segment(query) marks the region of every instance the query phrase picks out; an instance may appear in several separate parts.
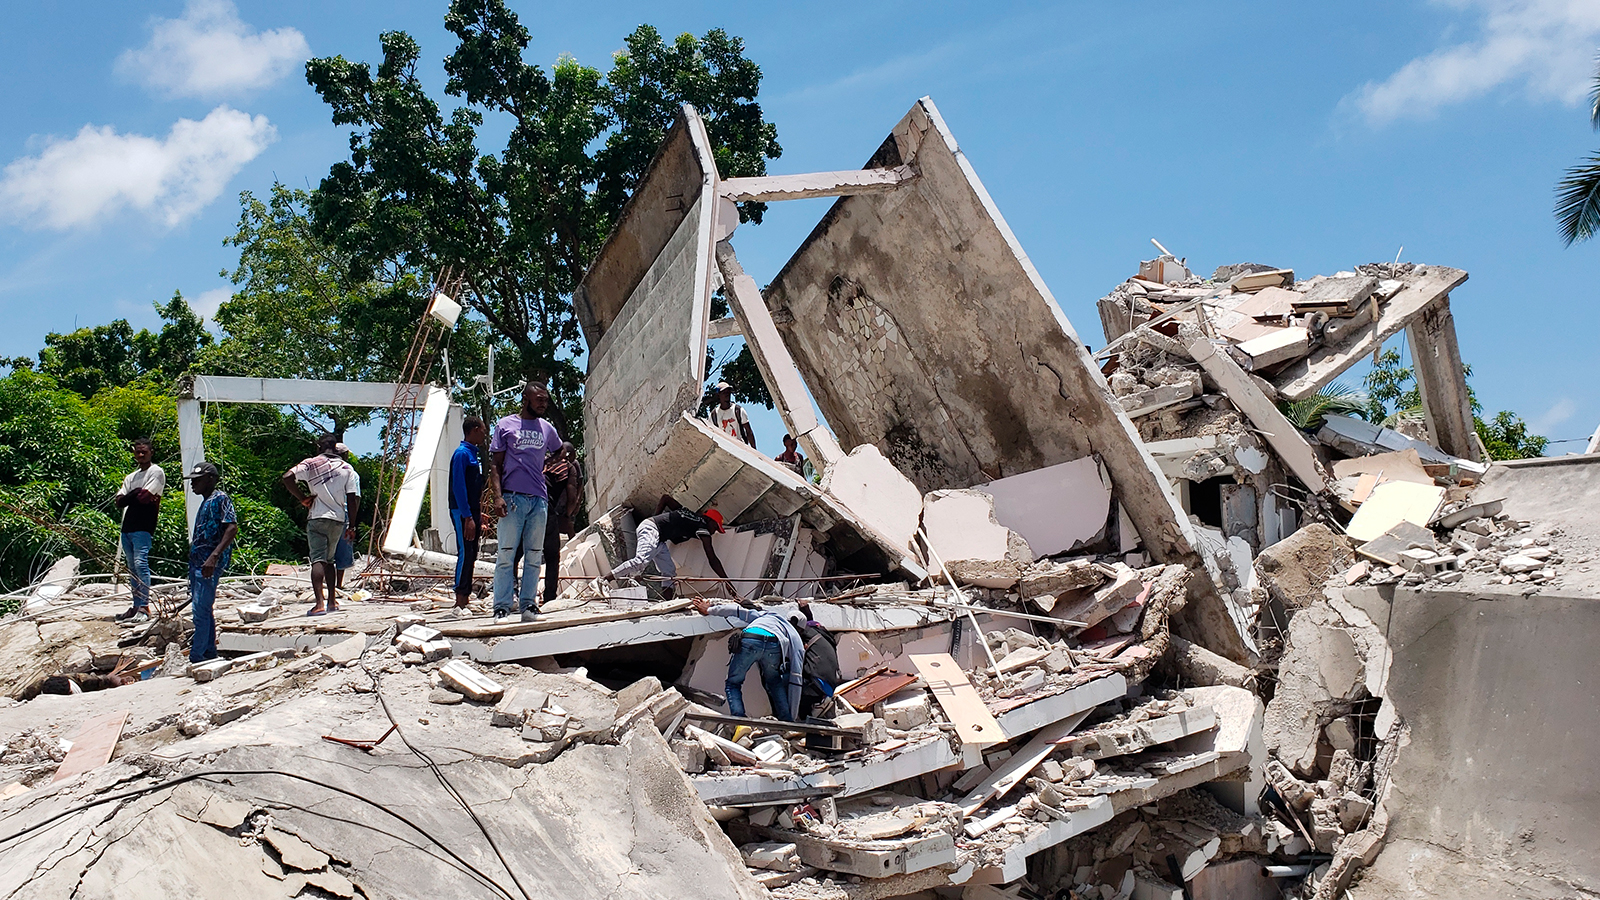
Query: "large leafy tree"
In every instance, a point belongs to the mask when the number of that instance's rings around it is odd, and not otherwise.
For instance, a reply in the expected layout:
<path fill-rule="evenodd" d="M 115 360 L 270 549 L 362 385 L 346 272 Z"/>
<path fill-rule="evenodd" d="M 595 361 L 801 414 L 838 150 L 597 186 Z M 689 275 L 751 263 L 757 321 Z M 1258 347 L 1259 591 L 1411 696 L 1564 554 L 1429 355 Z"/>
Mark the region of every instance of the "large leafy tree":
<path fill-rule="evenodd" d="M 400 376 L 428 291 L 429 275 L 393 258 L 353 267 L 350 253 L 318 235 L 306 209 L 310 193 L 275 184 L 269 199 L 263 200 L 246 191 L 241 196 L 241 213 L 236 232 L 224 242 L 239 249 L 239 263 L 232 272 L 223 272 L 237 288 L 231 299 L 221 304 L 215 317 L 224 337 L 206 358 L 209 373 L 353 381 L 391 381 Z M 458 368 L 480 364 L 486 332 L 481 320 L 468 320 L 454 332 L 450 349 Z M 341 436 L 349 426 L 367 421 L 371 411 L 338 406 L 296 411 L 316 430 L 326 429 Z"/>
<path fill-rule="evenodd" d="M 453 0 L 444 23 L 459 43 L 444 63 L 453 108 L 447 115 L 418 79 L 419 44 L 403 31 L 381 34 L 382 60 L 376 67 L 338 57 L 311 59 L 306 78 L 328 104 L 335 124 L 351 127 L 350 158 L 334 165 L 309 202 L 318 233 L 348 256 L 352 277 L 363 278 L 388 263 L 434 273 L 453 266 L 472 286 L 464 299 L 509 346 L 505 361 L 527 376 L 547 378 L 573 430 L 582 375 L 574 361 L 584 350 L 569 298 L 642 174 L 680 103 L 691 102 L 704 117 L 724 176 L 759 175 L 780 152 L 774 125 L 765 121 L 758 103 L 760 68 L 744 56 L 742 41 L 718 29 L 699 38 L 685 34 L 668 44 L 655 29 L 643 25 L 628 36 L 607 74 L 565 56 L 549 68 L 523 59 L 531 35 L 502 0 Z M 489 152 L 479 144 L 486 114 L 509 126 L 503 148 Z M 741 213 L 757 221 L 762 209 L 750 204 Z"/>
<path fill-rule="evenodd" d="M 116 319 L 107 325 L 79 328 L 69 333 L 49 333 L 40 354 L 40 370 L 55 377 L 61 385 L 87 398 L 105 387 L 128 383 L 146 375 L 169 380 L 189 371 L 212 342 L 212 336 L 205 330 L 203 319 L 192 310 L 179 291 L 170 300 L 153 304 L 164 323 L 158 333 L 143 328 L 136 333 L 126 319 Z"/>
<path fill-rule="evenodd" d="M 1567 245 L 1593 237 L 1600 229 L 1600 153 L 1595 153 L 1567 170 L 1562 180 L 1558 183 L 1556 212 L 1563 239 Z M 1600 72 L 1597 72 L 1590 96 L 1590 121 L 1593 128 L 1600 129 Z"/>

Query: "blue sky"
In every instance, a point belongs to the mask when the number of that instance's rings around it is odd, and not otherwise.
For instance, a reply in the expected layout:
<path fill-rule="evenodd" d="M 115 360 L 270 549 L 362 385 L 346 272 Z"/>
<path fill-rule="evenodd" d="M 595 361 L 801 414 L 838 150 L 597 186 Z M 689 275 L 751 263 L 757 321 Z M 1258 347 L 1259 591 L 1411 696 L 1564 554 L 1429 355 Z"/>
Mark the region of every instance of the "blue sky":
<path fill-rule="evenodd" d="M 773 173 L 858 167 L 917 97 L 931 95 L 1070 319 L 1091 346 L 1101 343 L 1093 301 L 1134 272 L 1154 236 L 1200 271 L 1243 260 L 1293 268 L 1303 276 L 1396 257 L 1466 269 L 1472 278 L 1452 296 L 1464 357 L 1474 368 L 1473 387 L 1488 410 L 1514 409 L 1552 439 L 1585 438 L 1600 420 L 1594 373 L 1600 243 L 1563 248 L 1550 209 L 1562 169 L 1600 145 L 1587 123 L 1586 94 L 1600 41 L 1600 1 L 1570 0 L 1440 0 L 1436 2 L 1263 3 L 855 4 L 513 4 L 534 35 L 529 58 L 550 64 L 563 53 L 602 68 L 634 25 L 649 22 L 668 34 L 722 27 L 742 37 L 766 75 L 761 98 L 785 151 Z M 137 327 L 157 324 L 151 304 L 180 289 L 204 311 L 226 297 L 233 252 L 221 244 L 237 221 L 239 191 L 267 192 L 273 180 L 313 187 L 347 147 L 300 71 L 309 54 L 377 60 L 379 32 L 403 28 L 421 41 L 429 82 L 442 87 L 440 61 L 454 46 L 441 24 L 446 3 L 173 2 L 40 4 L 12 13 L 0 37 L 0 191 L 0 356 L 36 355 L 45 334 L 126 317 Z M 764 284 L 826 209 L 826 200 L 774 204 L 767 223 L 735 237 L 745 267 Z M 755 415 L 763 449 L 778 450 L 776 415 Z"/>

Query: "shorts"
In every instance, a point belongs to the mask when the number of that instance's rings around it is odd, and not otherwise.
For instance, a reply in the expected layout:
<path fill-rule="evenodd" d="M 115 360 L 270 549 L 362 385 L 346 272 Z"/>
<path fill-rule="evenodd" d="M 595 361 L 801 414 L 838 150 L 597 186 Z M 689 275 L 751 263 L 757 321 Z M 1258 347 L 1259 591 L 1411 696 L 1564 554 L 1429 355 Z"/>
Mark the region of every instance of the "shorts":
<path fill-rule="evenodd" d="M 332 562 L 337 545 L 345 530 L 345 524 L 342 520 L 315 518 L 307 521 L 307 535 L 310 561 L 313 565 L 320 562 Z"/>
<path fill-rule="evenodd" d="M 337 569 L 345 570 L 353 567 L 354 558 L 352 542 L 343 536 L 341 531 L 341 536 L 337 544 L 334 556 L 334 562 Z"/>

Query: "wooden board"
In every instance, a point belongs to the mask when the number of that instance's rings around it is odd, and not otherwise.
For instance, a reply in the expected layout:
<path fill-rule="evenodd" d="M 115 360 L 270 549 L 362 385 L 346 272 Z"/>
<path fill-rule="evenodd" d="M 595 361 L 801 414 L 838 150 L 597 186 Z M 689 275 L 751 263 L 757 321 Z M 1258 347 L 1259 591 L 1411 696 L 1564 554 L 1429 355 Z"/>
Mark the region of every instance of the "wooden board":
<path fill-rule="evenodd" d="M 499 625 L 472 625 L 437 623 L 432 625 L 446 637 L 490 637 L 525 634 L 679 612 L 688 608 L 693 604 L 686 598 L 652 606 L 633 609 L 608 610 L 604 612 L 563 617 L 558 614 L 542 616 L 536 621 L 527 623 L 517 622 Z"/>
<path fill-rule="evenodd" d="M 120 710 L 91 719 L 83 724 L 74 738 L 72 746 L 51 781 L 57 782 L 75 775 L 90 771 L 108 762 L 120 737 L 123 727 L 130 715 L 130 710 Z"/>
<path fill-rule="evenodd" d="M 957 733 L 963 744 L 984 747 L 1006 741 L 1005 734 L 963 671 L 948 653 L 910 654 L 908 658 L 929 687 L 946 714 L 957 727 Z"/>
<path fill-rule="evenodd" d="M 1434 485 L 1434 479 L 1426 471 L 1415 449 L 1405 450 L 1340 460 L 1333 463 L 1333 474 L 1336 479 L 1367 473 L 1381 474 L 1384 481 L 1405 481 L 1419 484 Z"/>

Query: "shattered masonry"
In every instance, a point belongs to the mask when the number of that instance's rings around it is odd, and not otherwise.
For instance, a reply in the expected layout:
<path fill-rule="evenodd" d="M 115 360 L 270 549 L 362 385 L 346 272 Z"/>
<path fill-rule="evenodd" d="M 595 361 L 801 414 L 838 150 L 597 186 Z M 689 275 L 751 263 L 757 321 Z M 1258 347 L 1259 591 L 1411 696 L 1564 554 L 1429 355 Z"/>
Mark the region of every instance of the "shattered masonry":
<path fill-rule="evenodd" d="M 311 620 L 292 611 L 309 589 L 303 566 L 227 579 L 217 602 L 224 660 L 189 667 L 181 615 L 126 629 L 110 620 L 126 594 L 64 557 L 1 627 L 0 898 L 150 896 L 814 898 L 1102 898 L 1567 897 L 1600 890 L 1592 743 L 1599 730 L 1594 559 L 1600 474 L 1593 455 L 1489 465 L 1473 431 L 1448 297 L 1467 273 L 1434 265 L 1375 264 L 1312 279 L 1263 264 L 1225 265 L 1203 279 L 1165 250 L 1098 303 L 1106 345 L 1092 355 L 1066 320 L 930 100 L 919 101 L 858 171 L 722 179 L 697 113 L 685 107 L 579 290 L 575 305 L 591 353 L 585 400 L 591 524 L 561 551 L 567 588 L 534 624 L 446 619 L 451 597 L 435 573 L 455 562 L 398 532 L 384 541 L 393 569 L 340 615 Z M 727 716 L 728 619 L 702 615 L 648 586 L 608 587 L 600 578 L 632 552 L 637 517 L 663 494 L 728 518 L 717 552 L 746 596 L 819 623 L 835 637 L 842 682 L 828 714 L 797 725 L 775 722 L 756 677 L 745 682 L 746 721 Z M 743 334 L 788 426 L 823 473 L 817 485 L 695 419 L 709 334 Z M 1425 414 L 1389 429 L 1332 413 L 1292 423 L 1279 404 L 1307 399 L 1403 329 L 1417 364 Z M 839 198 L 764 293 L 737 262 L 735 201 Z M 461 419 L 442 391 L 399 384 L 349 387 L 424 410 L 400 503 L 413 518 Z M 185 387 L 185 402 L 272 402 L 284 396 L 341 395 L 340 385 L 200 377 Z M 703 550 L 694 541 L 673 548 L 680 576 L 710 576 Z M 154 606 L 172 612 L 182 585 L 156 585 Z M 723 288 L 733 319 L 711 322 L 711 295 Z M 449 546 L 438 520 L 422 544 Z"/>

